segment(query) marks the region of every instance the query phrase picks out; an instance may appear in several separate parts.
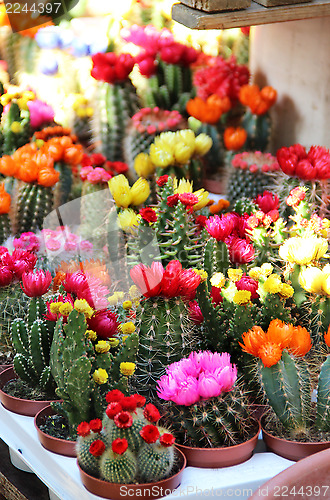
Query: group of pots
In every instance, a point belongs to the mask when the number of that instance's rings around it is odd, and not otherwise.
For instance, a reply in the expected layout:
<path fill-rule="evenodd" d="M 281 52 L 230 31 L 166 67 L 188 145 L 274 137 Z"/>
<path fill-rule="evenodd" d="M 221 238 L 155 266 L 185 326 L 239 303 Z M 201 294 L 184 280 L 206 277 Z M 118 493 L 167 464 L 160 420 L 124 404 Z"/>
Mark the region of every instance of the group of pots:
<path fill-rule="evenodd" d="M 152 487 L 157 484 L 157 488 L 151 488 L 149 484 L 129 485 L 130 489 L 139 489 L 139 496 L 144 489 L 144 498 L 154 498 L 152 491 L 172 491 L 180 485 L 183 471 L 186 465 L 202 468 L 217 468 L 233 466 L 248 460 L 252 455 L 257 443 L 261 431 L 267 450 L 290 460 L 296 461 L 330 447 L 330 442 L 306 443 L 285 440 L 272 435 L 263 428 L 263 417 L 256 420 L 256 433 L 249 440 L 237 445 L 220 448 L 196 448 L 176 444 L 176 451 L 180 467 L 176 474 L 158 483 L 152 483 Z M 39 428 L 48 417 L 55 414 L 50 405 L 51 401 L 34 401 L 21 399 L 8 395 L 2 390 L 6 383 L 17 377 L 11 366 L 0 373 L 0 401 L 7 410 L 20 414 L 33 417 L 39 440 L 43 447 L 50 451 L 69 457 L 76 457 L 75 442 L 50 436 Z M 78 465 L 82 482 L 91 493 L 107 498 L 115 500 L 121 498 L 120 484 L 109 483 L 86 474 Z"/>

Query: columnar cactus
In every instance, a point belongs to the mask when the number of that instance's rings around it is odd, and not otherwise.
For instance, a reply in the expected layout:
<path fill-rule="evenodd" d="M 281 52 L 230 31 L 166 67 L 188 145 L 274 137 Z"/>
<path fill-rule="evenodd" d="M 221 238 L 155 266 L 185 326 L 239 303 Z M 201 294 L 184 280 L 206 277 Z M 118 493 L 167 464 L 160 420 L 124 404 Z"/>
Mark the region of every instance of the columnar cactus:
<path fill-rule="evenodd" d="M 108 403 L 102 421 L 97 419 L 90 422 L 82 422 L 78 427 L 77 454 L 79 465 L 88 473 L 109 482 L 122 484 L 154 482 L 170 476 L 175 463 L 174 437 L 164 428 L 157 425 L 160 416 L 159 412 L 154 405 L 148 404 L 143 408 L 145 404 L 145 398 L 137 393 L 125 398 L 119 390 L 112 390 L 105 396 Z"/>
<path fill-rule="evenodd" d="M 21 182 L 18 189 L 17 200 L 15 210 L 15 217 L 14 226 L 16 235 L 25 232 L 32 231 L 36 232 L 37 230 L 42 229 L 45 217 L 51 212 L 53 205 L 53 200 L 54 196 L 52 188 L 39 185 Z"/>

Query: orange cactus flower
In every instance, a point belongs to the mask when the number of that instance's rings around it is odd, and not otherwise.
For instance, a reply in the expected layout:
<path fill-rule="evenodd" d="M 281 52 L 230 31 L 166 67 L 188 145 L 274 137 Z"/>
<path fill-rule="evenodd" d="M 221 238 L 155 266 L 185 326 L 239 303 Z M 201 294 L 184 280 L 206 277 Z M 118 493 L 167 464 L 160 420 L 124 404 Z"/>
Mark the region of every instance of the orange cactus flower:
<path fill-rule="evenodd" d="M 212 204 L 209 208 L 210 213 L 214 215 L 227 208 L 230 206 L 230 202 L 228 200 L 222 199 L 220 198 L 218 202 L 216 204 Z"/>
<path fill-rule="evenodd" d="M 61 161 L 62 158 L 64 153 L 64 149 L 63 147 L 58 140 L 58 138 L 54 138 L 45 143 L 42 147 L 43 152 L 48 155 L 53 159 L 53 161 L 57 162 Z"/>
<path fill-rule="evenodd" d="M 7 214 L 9 211 L 10 210 L 11 198 L 10 194 L 5 191 L 5 189 L 4 184 L 0 184 L 0 215 L 5 214 Z"/>
<path fill-rule="evenodd" d="M 19 163 L 31 158 L 35 152 L 37 152 L 38 149 L 36 144 L 34 143 L 30 143 L 32 144 L 27 144 L 18 149 L 13 153 L 12 157 L 14 161 Z"/>
<path fill-rule="evenodd" d="M 52 169 L 54 165 L 54 161 L 52 157 L 48 154 L 47 155 L 43 149 L 42 149 L 38 151 L 33 155 L 33 160 L 35 161 L 39 168 L 40 169 L 49 168 L 47 169 Z"/>
<path fill-rule="evenodd" d="M 210 95 L 206 100 L 206 101 L 198 97 L 191 99 L 187 102 L 186 109 L 190 115 L 204 123 L 214 124 L 218 122 L 220 118 L 223 113 L 229 111 L 231 105 L 230 101 L 228 97 L 222 98 L 216 95 Z"/>
<path fill-rule="evenodd" d="M 19 164 L 19 168 L 16 174 L 16 177 L 21 180 L 28 183 L 31 183 L 36 181 L 38 177 L 38 173 L 39 169 L 38 166 L 34 160 L 30 159 L 25 159 L 25 161 Z"/>
<path fill-rule="evenodd" d="M 6 176 L 9 176 L 14 177 L 16 174 L 19 167 L 17 163 L 12 159 L 13 158 L 7 155 L 6 155 L 1 158 L 0 159 L 0 173 Z"/>
<path fill-rule="evenodd" d="M 75 166 L 80 164 L 83 157 L 83 149 L 81 145 L 80 144 L 76 144 L 64 150 L 64 161 L 70 165 Z"/>
<path fill-rule="evenodd" d="M 282 354 L 282 350 L 280 346 L 273 342 L 267 341 L 260 347 L 259 352 L 259 356 L 261 360 L 265 367 L 270 367 L 278 363 L 281 358 Z"/>
<path fill-rule="evenodd" d="M 100 280 L 104 286 L 111 286 L 111 278 L 107 270 L 105 262 L 98 259 L 97 260 L 91 259 L 82 262 L 78 262 L 72 261 L 68 262 L 62 261 L 58 267 L 56 272 L 73 273 L 79 271 L 92 276 Z"/>
<path fill-rule="evenodd" d="M 236 151 L 240 150 L 246 141 L 247 137 L 247 133 L 245 129 L 241 127 L 227 127 L 224 132 L 223 138 L 226 149 Z"/>
<path fill-rule="evenodd" d="M 293 327 L 293 334 L 289 344 L 287 348 L 294 356 L 302 357 L 308 353 L 312 346 L 311 339 L 310 335 L 306 328 L 299 326 L 295 326 L 297 327 Z"/>
<path fill-rule="evenodd" d="M 282 349 L 286 347 L 290 344 L 291 339 L 293 335 L 293 329 L 294 329 L 293 325 L 285 323 L 278 319 L 275 319 L 270 322 L 267 332 L 266 336 L 268 341 L 278 344 Z"/>
<path fill-rule="evenodd" d="M 55 125 L 57 126 L 50 126 L 45 128 L 40 131 L 36 131 L 34 135 L 35 139 L 39 139 L 44 141 L 48 141 L 51 138 L 56 137 L 69 136 L 71 137 L 73 142 L 77 140 L 76 136 L 71 134 L 71 129 L 67 127 L 63 127 L 59 125 Z"/>
<path fill-rule="evenodd" d="M 325 331 L 324 338 L 325 342 L 329 348 L 330 346 L 330 324 L 326 333 Z"/>
<path fill-rule="evenodd" d="M 60 175 L 60 173 L 54 169 L 45 167 L 46 168 L 41 168 L 38 173 L 37 180 L 38 184 L 45 187 L 51 187 L 57 183 L 59 179 Z"/>
<path fill-rule="evenodd" d="M 243 344 L 239 343 L 243 351 L 256 357 L 259 357 L 259 351 L 261 347 L 266 341 L 266 335 L 262 328 L 258 326 L 254 326 L 253 328 L 242 334 Z"/>
<path fill-rule="evenodd" d="M 61 271 L 57 271 L 55 276 L 53 280 L 53 284 L 52 287 L 54 292 L 58 291 L 58 290 L 60 286 L 65 280 L 66 275 L 65 272 Z"/>
<path fill-rule="evenodd" d="M 276 101 L 277 95 L 277 91 L 270 86 L 267 86 L 260 90 L 258 85 L 251 85 L 247 84 L 242 86 L 240 90 L 239 97 L 240 103 L 250 108 L 251 112 L 257 115 L 261 115 L 265 114 Z"/>

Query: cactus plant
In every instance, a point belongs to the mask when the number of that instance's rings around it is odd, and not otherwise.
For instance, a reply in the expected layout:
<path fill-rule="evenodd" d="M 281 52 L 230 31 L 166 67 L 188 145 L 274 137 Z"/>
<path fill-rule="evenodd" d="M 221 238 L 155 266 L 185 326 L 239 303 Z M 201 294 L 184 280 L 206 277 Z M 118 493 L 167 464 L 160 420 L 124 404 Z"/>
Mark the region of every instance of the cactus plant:
<path fill-rule="evenodd" d="M 70 428 L 70 433 L 74 436 L 78 424 L 82 421 L 86 421 L 102 415 L 104 408 L 103 396 L 110 387 L 117 387 L 126 392 L 128 383 L 127 378 L 120 373 L 120 362 L 134 362 L 138 341 L 137 335 L 133 333 L 123 341 L 113 354 L 108 351 L 99 353 L 94 349 L 93 344 L 86 333 L 88 327 L 84 313 L 73 309 L 67 317 L 67 323 L 63 323 L 63 318 L 59 318 L 56 324 L 50 356 L 50 367 L 57 386 L 56 394 L 64 401 L 53 405 L 54 409 L 67 418 Z M 86 314 L 92 310 L 84 300 L 83 308 Z M 75 306 L 79 309 L 79 299 Z"/>
<path fill-rule="evenodd" d="M 29 142 L 29 140 L 32 134 L 32 130 L 30 126 L 30 118 L 29 111 L 23 109 L 21 110 L 17 102 L 11 101 L 9 111 L 3 116 L 2 129 L 3 138 L 2 155 L 10 155 L 16 151 L 19 148 Z"/>
<path fill-rule="evenodd" d="M 21 182 L 17 194 L 17 201 L 15 209 L 15 213 L 14 228 L 15 234 L 20 234 L 24 232 L 31 231 L 35 232 L 43 227 L 43 223 L 46 216 L 51 212 L 53 205 L 53 198 L 54 196 L 52 188 L 39 185 Z"/>
<path fill-rule="evenodd" d="M 170 476 L 176 462 L 176 456 L 174 448 L 174 437 L 164 428 L 156 425 L 160 418 L 159 412 L 154 405 L 148 404 L 143 408 L 145 404 L 145 398 L 137 393 L 125 398 L 119 390 L 110 391 L 106 396 L 108 404 L 101 423 L 98 427 L 98 433 L 92 432 L 95 427 L 95 420 L 89 423 L 83 422 L 78 426 L 77 455 L 79 464 L 83 470 L 92 475 L 112 483 L 120 483 L 124 484 L 154 482 Z"/>
<path fill-rule="evenodd" d="M 204 351 L 200 352 L 192 352 L 189 356 L 167 367 L 166 375 L 162 376 L 158 382 L 158 396 L 165 401 L 164 405 L 166 422 L 170 423 L 174 433 L 180 444 L 196 447 L 221 447 L 234 445 L 248 439 L 255 428 L 253 420 L 249 411 L 247 396 L 236 382 L 237 376 L 236 366 L 230 364 L 230 356 L 226 353 Z"/>

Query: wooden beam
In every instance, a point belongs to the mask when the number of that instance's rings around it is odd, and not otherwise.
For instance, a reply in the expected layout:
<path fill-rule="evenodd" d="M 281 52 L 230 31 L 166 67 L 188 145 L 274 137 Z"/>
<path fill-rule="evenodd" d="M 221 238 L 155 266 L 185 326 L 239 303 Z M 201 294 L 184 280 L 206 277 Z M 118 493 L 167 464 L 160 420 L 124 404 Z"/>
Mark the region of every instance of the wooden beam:
<path fill-rule="evenodd" d="M 312 0 L 311 2 L 271 7 L 265 7 L 253 1 L 252 0 L 250 8 L 236 11 L 228 11 L 212 13 L 203 12 L 179 3 L 172 6 L 172 19 L 190 28 L 203 30 L 210 29 L 222 29 L 257 25 L 275 23 L 321 17 L 330 16 L 330 0 Z"/>

